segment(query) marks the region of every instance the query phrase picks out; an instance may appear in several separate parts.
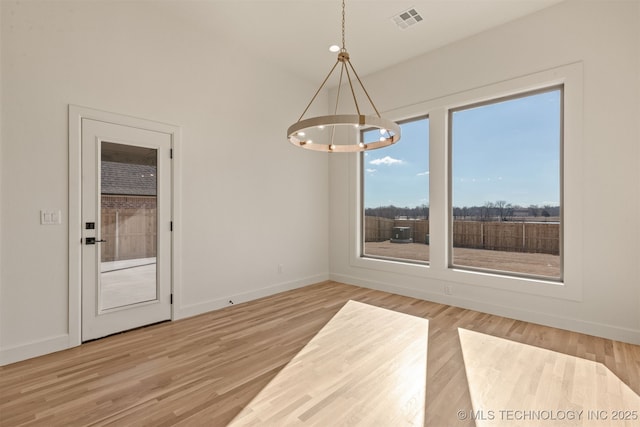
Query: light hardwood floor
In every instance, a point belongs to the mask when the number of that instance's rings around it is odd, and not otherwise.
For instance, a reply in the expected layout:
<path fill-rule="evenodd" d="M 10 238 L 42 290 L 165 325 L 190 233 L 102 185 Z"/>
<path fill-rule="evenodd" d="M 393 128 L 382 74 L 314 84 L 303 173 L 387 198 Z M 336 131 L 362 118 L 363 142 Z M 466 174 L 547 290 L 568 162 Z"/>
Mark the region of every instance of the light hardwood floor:
<path fill-rule="evenodd" d="M 502 426 L 535 427 L 542 425 L 553 427 L 584 426 L 608 426 L 633 427 L 640 425 L 640 397 L 601 363 L 481 333 L 460 328 L 459 334 L 475 419 L 477 427 Z"/>
<path fill-rule="evenodd" d="M 10 365 L 0 368 L 0 426 L 27 425 L 65 426 L 86 425 L 195 425 L 224 426 L 234 418 L 322 328 L 349 299 L 429 319 L 425 426 L 473 426 L 473 420 L 459 421 L 458 411 L 470 412 L 472 408 L 458 332 L 459 327 L 603 363 L 635 392 L 640 393 L 640 346 L 627 344 L 382 292 L 331 282 L 327 282 L 291 291 L 184 320 L 152 326 L 99 340 L 72 349 Z"/>
<path fill-rule="evenodd" d="M 414 427 L 424 425 L 428 330 L 428 320 L 350 300 L 242 411 L 231 423 L 229 427 L 267 426 L 272 427 L 301 425 L 318 426 L 348 426 L 352 425 L 373 426 Z"/>

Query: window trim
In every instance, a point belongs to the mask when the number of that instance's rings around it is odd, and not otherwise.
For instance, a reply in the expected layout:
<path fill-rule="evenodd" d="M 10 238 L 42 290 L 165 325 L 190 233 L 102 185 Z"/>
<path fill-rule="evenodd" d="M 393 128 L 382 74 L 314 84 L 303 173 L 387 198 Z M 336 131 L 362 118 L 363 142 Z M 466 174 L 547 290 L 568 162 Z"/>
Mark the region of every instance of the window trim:
<path fill-rule="evenodd" d="M 432 293 L 435 286 L 450 284 L 468 290 L 482 288 L 577 301 L 582 301 L 583 229 L 582 215 L 584 192 L 582 184 L 583 158 L 582 136 L 583 128 L 583 62 L 576 62 L 521 76 L 495 82 L 417 103 L 388 110 L 384 112 L 387 117 L 399 120 L 428 114 L 430 121 L 429 139 L 430 179 L 430 265 L 411 264 L 394 260 L 384 260 L 361 257 L 362 202 L 361 195 L 360 156 L 345 157 L 343 164 L 348 173 L 349 197 L 349 228 L 348 235 L 349 265 L 352 269 L 351 274 L 358 276 L 358 270 L 362 271 L 363 279 L 377 276 L 394 281 L 401 280 L 402 276 L 424 279 Z M 563 148 L 562 169 L 563 277 L 561 282 L 542 279 L 449 268 L 447 251 L 450 228 L 448 221 L 449 168 L 447 155 L 448 125 L 447 113 L 450 109 L 520 93 L 551 87 L 556 85 L 564 85 Z M 371 284 L 376 284 L 376 280 L 366 280 Z M 456 293 L 457 297 L 464 299 L 462 294 Z"/>
<path fill-rule="evenodd" d="M 564 202 L 563 198 L 564 194 L 564 104 L 565 93 L 564 82 L 544 87 L 511 94 L 481 101 L 466 105 L 448 109 L 447 114 L 447 133 L 448 189 L 447 201 L 448 207 L 448 223 L 449 231 L 447 253 L 448 268 L 452 269 L 494 274 L 529 279 L 557 282 L 562 283 L 564 275 L 564 257 L 563 244 L 564 236 L 563 229 L 564 223 L 563 208 Z M 559 277 L 547 276 L 495 269 L 454 264 L 453 227 L 453 115 L 457 112 L 500 103 L 556 91 L 560 90 L 560 125 L 559 158 L 560 169 L 559 173 L 560 183 L 560 220 L 559 229 L 560 273 Z"/>

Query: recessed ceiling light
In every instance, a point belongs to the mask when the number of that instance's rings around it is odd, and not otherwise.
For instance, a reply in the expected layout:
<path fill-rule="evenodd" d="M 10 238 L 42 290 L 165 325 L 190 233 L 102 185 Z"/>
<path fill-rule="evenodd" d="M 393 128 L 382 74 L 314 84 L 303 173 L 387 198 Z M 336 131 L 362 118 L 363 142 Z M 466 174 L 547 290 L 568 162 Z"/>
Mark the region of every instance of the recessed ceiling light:
<path fill-rule="evenodd" d="M 332 45 L 329 47 L 329 51 L 333 53 L 336 53 L 340 51 L 340 47 L 337 45 Z"/>

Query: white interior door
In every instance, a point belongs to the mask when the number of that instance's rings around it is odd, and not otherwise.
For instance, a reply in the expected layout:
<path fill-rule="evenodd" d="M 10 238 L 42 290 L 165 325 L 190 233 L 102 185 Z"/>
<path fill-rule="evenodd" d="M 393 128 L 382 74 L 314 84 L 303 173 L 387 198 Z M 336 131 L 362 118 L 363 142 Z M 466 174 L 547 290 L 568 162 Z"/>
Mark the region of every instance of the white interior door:
<path fill-rule="evenodd" d="M 93 339 L 171 318 L 171 162 L 170 158 L 171 138 L 169 134 L 84 118 L 82 122 L 82 341 Z"/>

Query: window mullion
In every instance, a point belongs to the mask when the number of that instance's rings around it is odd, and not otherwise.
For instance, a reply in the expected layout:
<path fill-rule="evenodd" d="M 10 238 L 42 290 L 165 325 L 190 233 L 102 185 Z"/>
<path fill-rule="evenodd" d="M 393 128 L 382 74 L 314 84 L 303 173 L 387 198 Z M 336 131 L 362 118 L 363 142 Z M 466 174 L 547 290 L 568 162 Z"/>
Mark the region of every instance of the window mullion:
<path fill-rule="evenodd" d="M 430 243 L 430 265 L 433 272 L 446 270 L 448 265 L 447 259 L 449 234 L 448 215 L 449 210 L 448 203 L 448 174 L 447 111 L 443 108 L 429 111 L 430 122 L 429 137 L 431 142 L 429 147 L 430 195 L 430 216 L 429 221 Z"/>

